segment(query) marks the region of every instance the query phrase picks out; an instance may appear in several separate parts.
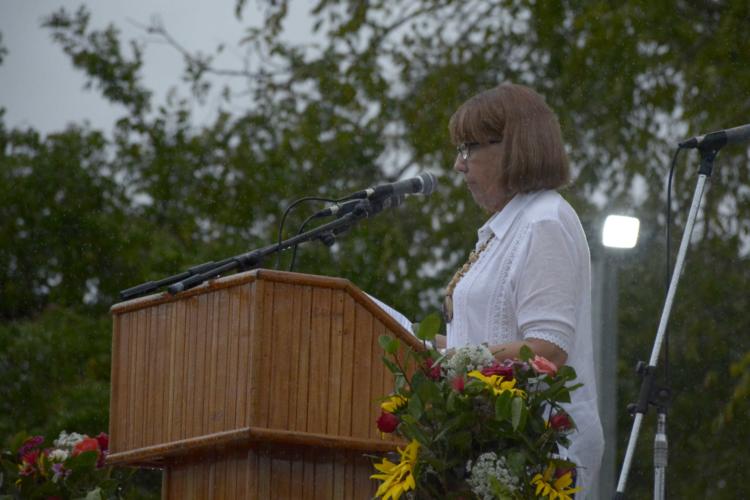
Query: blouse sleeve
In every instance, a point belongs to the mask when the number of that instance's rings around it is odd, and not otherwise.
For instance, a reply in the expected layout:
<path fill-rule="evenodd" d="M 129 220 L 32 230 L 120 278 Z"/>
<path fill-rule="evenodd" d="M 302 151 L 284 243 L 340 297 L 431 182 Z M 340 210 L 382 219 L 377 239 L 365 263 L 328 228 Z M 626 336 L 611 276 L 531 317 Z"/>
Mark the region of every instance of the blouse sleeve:
<path fill-rule="evenodd" d="M 578 250 L 573 237 L 559 220 L 543 220 L 532 223 L 527 249 L 520 265 L 516 288 L 516 298 L 518 327 L 522 337 L 526 339 L 534 338 L 551 342 L 569 354 L 575 343 L 575 328 L 579 306 L 583 292 L 582 263 L 583 258 Z"/>

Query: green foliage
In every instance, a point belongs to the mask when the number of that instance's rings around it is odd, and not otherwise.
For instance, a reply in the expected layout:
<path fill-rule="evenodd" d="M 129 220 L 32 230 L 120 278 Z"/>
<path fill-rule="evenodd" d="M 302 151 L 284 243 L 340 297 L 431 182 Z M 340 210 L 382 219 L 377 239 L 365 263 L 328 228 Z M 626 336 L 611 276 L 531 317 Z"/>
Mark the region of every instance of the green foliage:
<path fill-rule="evenodd" d="M 594 227 L 601 211 L 625 210 L 641 217 L 643 228 L 638 252 L 621 265 L 619 393 L 623 404 L 636 398 L 638 384 L 629 367 L 647 355 L 661 308 L 664 221 L 661 217 L 666 163 L 678 138 L 745 122 L 749 112 L 750 7 L 742 0 L 711 2 L 512 2 L 507 0 L 317 1 L 309 15 L 322 44 L 294 46 L 280 37 L 290 10 L 288 1 L 235 2 L 236 17 L 259 5 L 264 23 L 248 31 L 240 46 L 250 54 L 247 66 L 231 72 L 215 70 L 210 57 L 180 53 L 187 63 L 184 78 L 195 95 L 156 103 L 141 81 L 144 45 L 122 41 L 116 27 L 92 28 L 87 10 L 54 12 L 45 22 L 53 37 L 93 88 L 126 110 L 111 132 L 75 126 L 44 137 L 32 129 L 8 129 L 0 115 L 0 306 L 1 438 L 22 427 L 49 435 L 64 427 L 95 431 L 106 421 L 109 341 L 106 308 L 117 300 L 117 290 L 184 270 L 188 266 L 237 254 L 273 242 L 281 211 L 292 200 L 304 195 L 339 195 L 428 169 L 439 177 L 440 189 L 427 200 L 410 199 L 400 208 L 350 230 L 332 249 L 312 244 L 301 248 L 297 271 L 343 276 L 416 319 L 439 307 L 439 291 L 465 257 L 484 217 L 450 169 L 454 158 L 445 126 L 456 105 L 480 90 L 509 79 L 538 88 L 559 115 L 577 179 L 565 193 L 588 227 Z M 746 150 L 729 146 L 718 157 L 671 320 L 674 397 L 669 439 L 684 452 L 671 458 L 668 478 L 673 496 L 731 498 L 750 494 L 743 473 L 743 451 L 735 444 L 749 437 L 740 417 L 746 412 L 749 292 L 746 240 L 750 231 L 750 183 Z M 683 225 L 692 193 L 696 160 L 692 156 L 676 177 L 676 230 Z M 649 446 L 640 444 L 629 490 L 635 498 L 650 492 Z M 192 101 L 206 99 L 210 92 L 220 92 L 222 111 L 208 124 L 191 115 Z M 243 94 L 236 95 L 217 84 L 232 78 L 243 81 Z M 307 214 L 299 208 L 291 217 L 288 236 Z M 619 426 L 622 445 L 631 422 L 623 414 Z M 0 63 L 7 52 L 0 41 Z"/>

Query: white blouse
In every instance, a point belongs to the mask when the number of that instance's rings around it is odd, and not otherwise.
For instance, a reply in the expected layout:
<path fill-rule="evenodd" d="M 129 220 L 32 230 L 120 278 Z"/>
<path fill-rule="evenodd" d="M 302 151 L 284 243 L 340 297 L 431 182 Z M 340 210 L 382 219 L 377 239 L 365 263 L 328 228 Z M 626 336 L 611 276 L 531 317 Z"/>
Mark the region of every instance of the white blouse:
<path fill-rule="evenodd" d="M 447 327 L 447 347 L 458 347 L 485 343 L 491 346 L 526 339 L 541 339 L 557 345 L 567 353 L 567 364 L 573 367 L 584 386 L 572 393 L 572 403 L 565 406 L 577 424 L 577 432 L 572 435 L 568 457 L 579 464 L 577 485 L 585 488 L 576 498 L 594 495 L 590 485 L 599 472 L 604 445 L 604 439 L 598 412 L 591 325 L 590 255 L 584 231 L 573 208 L 556 191 L 539 191 L 532 193 L 516 195 L 501 211 L 493 215 L 478 231 L 477 250 L 494 232 L 495 237 L 456 286 L 453 293 L 454 317 Z"/>

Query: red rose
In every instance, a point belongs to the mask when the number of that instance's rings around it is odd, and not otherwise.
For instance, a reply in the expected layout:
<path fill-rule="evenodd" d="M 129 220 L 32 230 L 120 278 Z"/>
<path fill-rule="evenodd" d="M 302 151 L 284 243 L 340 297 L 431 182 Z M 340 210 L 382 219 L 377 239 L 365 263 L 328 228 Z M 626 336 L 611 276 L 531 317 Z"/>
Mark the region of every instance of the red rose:
<path fill-rule="evenodd" d="M 463 377 L 459 376 L 454 379 L 451 383 L 453 389 L 460 393 L 464 392 L 465 385 L 465 381 Z"/>
<path fill-rule="evenodd" d="M 72 451 L 72 456 L 74 457 L 84 452 L 91 451 L 96 451 L 98 456 L 100 453 L 98 440 L 94 438 L 87 437 L 82 440 L 76 444 Z"/>
<path fill-rule="evenodd" d="M 511 380 L 514 378 L 514 374 L 512 365 L 510 366 L 502 365 L 498 363 L 494 363 L 492 366 L 482 369 L 481 372 L 484 375 L 488 377 L 494 375 L 498 375 L 502 376 L 506 380 Z"/>
<path fill-rule="evenodd" d="M 108 449 L 109 438 L 107 434 L 103 432 L 102 432 L 95 438 L 98 443 L 100 451 L 107 451 Z"/>
<path fill-rule="evenodd" d="M 560 412 L 552 416 L 549 421 L 550 426 L 554 429 L 558 431 L 562 431 L 572 428 L 572 423 L 568 415 L 564 412 Z"/>
<path fill-rule="evenodd" d="M 386 433 L 391 433 L 395 431 L 398 426 L 400 422 L 399 418 L 395 415 L 384 411 L 377 420 L 377 426 L 380 431 Z"/>
<path fill-rule="evenodd" d="M 436 381 L 441 379 L 441 370 L 440 365 L 435 365 L 433 358 L 427 358 L 423 364 L 423 370 L 427 376 L 431 379 Z"/>

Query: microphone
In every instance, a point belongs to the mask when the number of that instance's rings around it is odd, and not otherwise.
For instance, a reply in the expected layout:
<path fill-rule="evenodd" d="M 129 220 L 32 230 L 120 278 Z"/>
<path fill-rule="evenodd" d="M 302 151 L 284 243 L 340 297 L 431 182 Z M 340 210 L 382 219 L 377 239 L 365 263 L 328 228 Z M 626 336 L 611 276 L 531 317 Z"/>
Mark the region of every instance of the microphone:
<path fill-rule="evenodd" d="M 341 217 L 356 210 L 364 201 L 361 199 L 355 199 L 332 205 L 314 214 L 311 218 L 319 218 L 333 216 Z M 378 213 L 384 209 L 391 208 L 395 208 L 399 206 L 403 203 L 405 195 L 398 195 L 387 198 L 381 202 L 372 202 L 371 207 L 370 215 Z"/>
<path fill-rule="evenodd" d="M 697 148 L 704 150 L 717 150 L 728 144 L 738 143 L 750 140 L 750 124 L 713 132 L 705 135 L 693 137 L 683 141 L 678 144 L 680 148 L 688 149 Z"/>
<path fill-rule="evenodd" d="M 348 196 L 343 200 L 360 199 L 368 199 L 372 201 L 378 201 L 386 198 L 412 194 L 417 194 L 430 195 L 434 190 L 437 183 L 435 176 L 431 173 L 427 172 L 423 172 L 415 177 L 387 184 L 382 185 L 356 192 Z"/>

